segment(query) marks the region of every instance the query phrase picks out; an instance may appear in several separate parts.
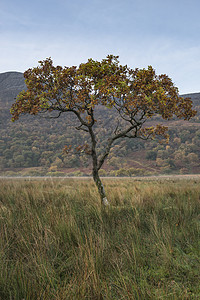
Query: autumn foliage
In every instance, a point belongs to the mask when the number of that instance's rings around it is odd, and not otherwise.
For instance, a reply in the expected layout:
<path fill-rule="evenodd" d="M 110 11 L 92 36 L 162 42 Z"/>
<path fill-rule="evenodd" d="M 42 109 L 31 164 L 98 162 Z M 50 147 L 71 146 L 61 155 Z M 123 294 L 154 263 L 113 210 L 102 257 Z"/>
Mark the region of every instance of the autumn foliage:
<path fill-rule="evenodd" d="M 153 138 L 157 136 L 168 138 L 167 131 L 167 127 L 160 124 L 146 128 L 144 124 L 154 116 L 159 115 L 165 120 L 171 120 L 174 116 L 180 119 L 188 120 L 197 114 L 192 108 L 192 101 L 188 98 L 179 97 L 177 86 L 176 88 L 171 80 L 166 74 L 156 75 L 155 70 L 150 66 L 146 69 L 132 69 L 127 66 L 120 65 L 117 56 L 110 55 L 101 61 L 96 61 L 90 58 L 87 63 L 83 63 L 78 67 L 74 66 L 70 67 L 53 66 L 51 58 L 39 62 L 39 66 L 28 70 L 24 74 L 27 90 L 20 93 L 12 107 L 11 111 L 13 121 L 17 120 L 21 114 L 27 114 L 35 115 L 40 114 L 46 114 L 54 118 L 58 117 L 63 113 L 73 113 L 76 117 L 80 124 L 74 128 L 88 132 L 91 139 L 91 146 L 82 146 L 79 150 L 83 151 L 92 156 L 93 166 L 93 177 L 99 189 L 101 189 L 98 173 L 109 153 L 112 145 L 118 138 L 140 138 L 144 139 Z M 103 106 L 117 111 L 119 118 L 114 130 L 110 137 L 108 138 L 104 153 L 99 156 L 96 151 L 97 140 L 93 129 L 96 122 L 99 122 L 95 118 L 95 108 L 98 106 Z"/>

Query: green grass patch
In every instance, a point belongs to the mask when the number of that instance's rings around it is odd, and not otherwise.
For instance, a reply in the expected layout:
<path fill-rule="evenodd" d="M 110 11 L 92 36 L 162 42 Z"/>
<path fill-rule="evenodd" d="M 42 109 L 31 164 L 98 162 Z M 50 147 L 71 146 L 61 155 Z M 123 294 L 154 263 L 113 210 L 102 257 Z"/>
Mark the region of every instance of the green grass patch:
<path fill-rule="evenodd" d="M 200 299 L 200 179 L 165 180 L 103 179 L 108 198 L 111 204 L 109 208 L 102 209 L 96 188 L 91 179 L 56 179 L 40 180 L 11 179 L 0 181 L 0 299 L 4 300 L 17 299 L 42 299 L 46 300 L 75 299 L 194 299 Z"/>

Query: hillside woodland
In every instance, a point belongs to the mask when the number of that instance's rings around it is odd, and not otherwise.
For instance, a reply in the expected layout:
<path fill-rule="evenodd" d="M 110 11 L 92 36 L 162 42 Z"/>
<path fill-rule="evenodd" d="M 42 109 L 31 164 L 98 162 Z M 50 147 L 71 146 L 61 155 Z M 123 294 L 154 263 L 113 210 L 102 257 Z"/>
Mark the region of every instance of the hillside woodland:
<path fill-rule="evenodd" d="M 90 142 L 87 133 L 74 129 L 75 119 L 71 116 L 63 114 L 60 118 L 54 119 L 48 119 L 40 117 L 25 116 L 13 124 L 11 121 L 10 109 L 17 95 L 21 90 L 26 88 L 24 81 L 23 74 L 16 72 L 8 72 L 0 74 L 0 171 L 1 175 L 47 175 L 56 176 L 60 175 L 79 176 L 91 174 L 91 162 L 89 156 L 79 150 Z M 194 107 L 197 111 L 197 115 L 190 121 L 173 120 L 169 122 L 161 123 L 169 127 L 170 140 L 168 144 L 161 144 L 154 140 L 145 141 L 138 139 L 122 139 L 115 143 L 107 160 L 100 172 L 102 176 L 135 176 L 165 174 L 181 174 L 200 173 L 200 93 L 183 95 L 185 97 L 191 97 Z M 117 116 L 112 109 L 105 109 L 99 106 L 96 118 L 98 121 L 95 129 L 98 134 L 98 148 L 99 154 L 104 148 L 104 143 L 105 139 L 113 128 L 113 121 Z M 67 145 L 73 150 L 67 154 L 62 151 Z M 159 123 L 158 117 L 154 117 L 149 124 Z"/>

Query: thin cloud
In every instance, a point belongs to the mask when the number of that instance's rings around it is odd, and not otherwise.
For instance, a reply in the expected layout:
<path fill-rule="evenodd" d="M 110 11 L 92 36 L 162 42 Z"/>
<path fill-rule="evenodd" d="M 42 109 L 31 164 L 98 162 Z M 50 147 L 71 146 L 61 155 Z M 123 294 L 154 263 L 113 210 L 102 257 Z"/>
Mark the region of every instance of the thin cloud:
<path fill-rule="evenodd" d="M 180 1 L 141 0 L 119 0 L 87 0 L 63 1 L 45 0 L 41 1 L 37 0 L 27 4 L 26 0 L 3 0 L 1 4 L 0 17 L 0 44 L 1 48 L 0 65 L 0 72 L 4 72 L 9 70 L 24 71 L 28 68 L 37 65 L 38 61 L 51 56 L 56 65 L 78 65 L 90 58 L 100 60 L 109 54 L 119 55 L 121 64 L 127 64 L 131 67 L 143 68 L 152 65 L 158 73 L 167 73 L 179 88 L 180 93 L 200 92 L 199 80 L 200 76 L 200 44 L 198 36 L 200 27 L 199 15 L 200 2 L 195 0 L 188 1 L 184 0 Z"/>

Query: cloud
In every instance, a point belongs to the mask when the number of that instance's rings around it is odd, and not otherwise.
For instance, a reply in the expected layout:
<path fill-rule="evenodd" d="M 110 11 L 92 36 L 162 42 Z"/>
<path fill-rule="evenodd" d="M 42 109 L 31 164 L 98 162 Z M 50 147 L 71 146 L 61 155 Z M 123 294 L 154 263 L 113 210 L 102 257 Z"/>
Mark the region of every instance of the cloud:
<path fill-rule="evenodd" d="M 171 38 L 167 40 L 158 38 L 146 40 L 138 39 L 129 40 L 123 39 L 118 40 L 116 36 L 112 37 L 106 36 L 104 38 L 98 37 L 94 37 L 90 40 L 77 36 L 72 36 L 65 39 L 55 35 L 50 36 L 34 35 L 28 36 L 28 34 L 22 35 L 15 35 L 10 36 L 4 35 L 1 40 L 2 44 L 0 62 L 1 67 L 0 72 L 4 72 L 13 70 L 23 72 L 30 67 L 34 67 L 38 64 L 38 60 L 42 60 L 51 56 L 55 65 L 78 65 L 83 62 L 86 62 L 88 58 L 100 60 L 110 54 L 119 55 L 121 64 L 127 64 L 133 68 L 145 68 L 149 65 L 153 66 L 158 74 L 165 73 L 171 78 L 179 89 L 180 93 L 199 92 L 200 90 L 199 82 L 200 74 L 200 46 L 186 46 L 184 43 L 180 44 L 175 43 Z"/>
<path fill-rule="evenodd" d="M 200 45 L 198 35 L 199 22 L 197 17 L 199 4 L 196 0 L 176 2 L 155 0 L 151 1 L 129 0 L 122 1 L 116 0 L 86 0 L 83 5 L 82 0 L 71 1 L 59 0 L 55 2 L 54 0 L 33 1 L 27 4 L 25 0 L 16 1 L 12 0 L 6 1 L 2 0 L 0 13 L 1 53 L 0 60 L 1 72 L 12 70 L 23 71 L 30 67 L 36 66 L 39 61 L 51 56 L 56 65 L 78 65 L 90 58 L 100 60 L 109 54 L 119 55 L 122 64 L 127 64 L 133 68 L 137 67 L 142 68 L 152 65 L 159 74 L 164 73 L 168 74 L 179 88 L 181 93 L 200 91 L 199 81 L 200 75 Z"/>

